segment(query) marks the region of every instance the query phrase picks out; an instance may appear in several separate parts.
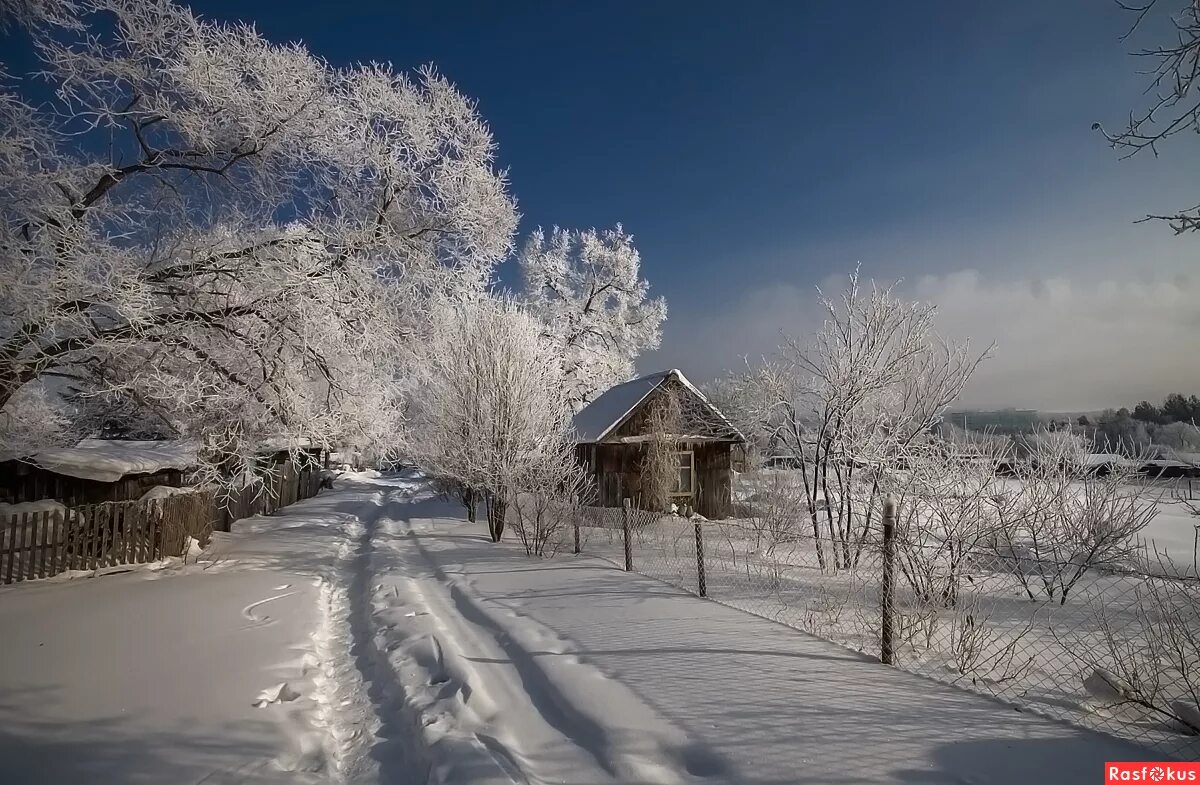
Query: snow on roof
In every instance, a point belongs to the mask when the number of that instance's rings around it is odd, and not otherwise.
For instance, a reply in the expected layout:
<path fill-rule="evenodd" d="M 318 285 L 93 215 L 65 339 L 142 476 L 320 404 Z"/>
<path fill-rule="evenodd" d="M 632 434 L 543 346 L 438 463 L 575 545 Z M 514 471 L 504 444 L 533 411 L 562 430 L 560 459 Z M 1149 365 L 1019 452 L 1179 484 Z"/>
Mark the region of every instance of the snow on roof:
<path fill-rule="evenodd" d="M 1166 468 L 1186 468 L 1191 466 L 1192 464 L 1183 461 L 1166 458 L 1156 458 L 1154 459 L 1148 459 L 1143 462 L 1145 466 L 1149 467 Z"/>
<path fill-rule="evenodd" d="M 1170 452 L 1171 457 L 1185 464 L 1197 466 L 1200 466 L 1200 452 L 1190 452 L 1172 449 Z"/>
<path fill-rule="evenodd" d="M 312 448 L 314 444 L 311 438 L 282 435 L 278 435 L 261 440 L 258 446 L 258 454 L 296 450 L 306 450 Z"/>
<path fill-rule="evenodd" d="M 1133 466 L 1135 462 L 1126 456 L 1110 453 L 1092 453 L 1081 456 L 1078 461 L 1079 465 L 1089 467 L 1116 466 Z"/>
<path fill-rule="evenodd" d="M 587 443 L 599 441 L 641 403 L 671 372 L 667 371 L 660 371 L 611 387 L 577 413 L 572 421 L 578 442 Z"/>
<path fill-rule="evenodd" d="M 1123 463 L 1125 460 L 1122 456 L 1109 453 L 1093 453 L 1080 456 L 1080 463 L 1083 465 L 1096 466 L 1094 465 L 1117 464 Z"/>
<path fill-rule="evenodd" d="M 672 376 L 711 408 L 738 438 L 744 440 L 738 431 L 678 369 L 670 369 L 649 374 L 615 386 L 606 391 L 575 415 L 573 425 L 578 443 L 592 443 L 601 441 L 633 412 L 652 391 Z"/>
<path fill-rule="evenodd" d="M 63 475 L 105 482 L 116 482 L 126 475 L 152 473 L 170 469 L 185 469 L 195 466 L 197 462 L 198 444 L 191 441 L 132 441 L 87 439 L 70 448 L 54 448 L 38 452 L 26 460 L 44 469 Z"/>

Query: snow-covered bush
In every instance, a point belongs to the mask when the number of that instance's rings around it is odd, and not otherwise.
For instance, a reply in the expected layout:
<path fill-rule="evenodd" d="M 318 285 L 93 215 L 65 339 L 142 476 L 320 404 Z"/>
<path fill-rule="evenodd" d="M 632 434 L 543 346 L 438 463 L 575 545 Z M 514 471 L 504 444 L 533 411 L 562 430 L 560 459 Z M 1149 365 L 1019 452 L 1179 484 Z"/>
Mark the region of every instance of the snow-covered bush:
<path fill-rule="evenodd" d="M 1028 653 L 1028 642 L 1034 629 L 1034 621 L 1032 617 L 1019 627 L 1004 631 L 993 617 L 996 607 L 976 594 L 959 605 L 950 621 L 949 640 L 950 662 L 956 672 L 971 679 L 973 686 L 992 688 L 1024 678 L 1033 666 L 1034 656 Z"/>
<path fill-rule="evenodd" d="M 1082 666 L 1082 678 L 1094 681 L 1099 673 L 1110 689 L 1091 691 L 1100 708 L 1132 707 L 1191 735 L 1200 735 L 1200 588 L 1194 581 L 1149 577 L 1135 586 L 1132 610 L 1116 610 L 1097 598 L 1091 603 L 1096 628 L 1100 633 L 1098 642 L 1090 635 L 1085 639 L 1076 634 L 1062 635 L 1063 648 Z"/>
<path fill-rule="evenodd" d="M 770 558 L 774 557 L 778 548 L 805 537 L 803 526 L 806 512 L 806 502 L 798 480 L 792 472 L 769 471 L 760 473 L 755 482 L 755 491 L 742 503 L 740 516 L 752 533 L 755 550 Z"/>
<path fill-rule="evenodd" d="M 1007 501 L 999 493 L 994 468 L 1004 455 L 1001 451 L 988 455 L 977 451 L 969 455 L 958 453 L 951 444 L 934 444 L 920 450 L 910 450 L 906 459 L 907 471 L 891 475 L 889 483 L 899 502 L 895 533 L 896 566 L 902 579 L 908 586 L 916 602 L 949 609 L 957 604 L 961 587 L 973 570 L 991 568 L 986 559 L 988 545 L 993 541 L 1000 522 L 1000 511 L 996 506 Z"/>
<path fill-rule="evenodd" d="M 589 479 L 585 470 L 575 459 L 573 442 L 563 431 L 560 444 L 552 446 L 543 455 L 524 464 L 510 479 L 512 502 L 510 506 L 511 524 L 527 554 L 535 556 L 552 556 L 563 547 L 566 536 L 582 513 L 582 505 L 590 499 Z"/>
<path fill-rule="evenodd" d="M 417 383 L 412 391 L 407 450 L 419 464 L 433 474 L 481 492 L 487 505 L 491 537 L 498 542 L 503 533 L 507 509 L 514 493 L 528 487 L 530 474 L 560 464 L 563 445 L 569 443 L 570 407 L 560 381 L 559 362 L 554 347 L 542 337 L 542 324 L 514 302 L 485 298 L 463 302 L 445 302 L 434 309 L 424 341 Z"/>
<path fill-rule="evenodd" d="M 1135 565 L 1145 556 L 1137 538 L 1157 514 L 1157 502 L 1144 496 L 1139 486 L 1133 483 L 1142 461 L 1135 457 L 1105 456 L 1103 462 L 1088 454 L 1079 437 L 1066 433 L 1042 433 L 1030 440 L 1031 451 L 1029 459 L 1016 465 L 1014 486 L 1007 499 L 996 503 L 999 520 L 991 546 L 1000 558 L 1001 564 L 1016 576 L 1030 599 L 1040 596 L 1065 604 L 1071 591 L 1086 573 L 1097 568 L 1123 569 Z"/>

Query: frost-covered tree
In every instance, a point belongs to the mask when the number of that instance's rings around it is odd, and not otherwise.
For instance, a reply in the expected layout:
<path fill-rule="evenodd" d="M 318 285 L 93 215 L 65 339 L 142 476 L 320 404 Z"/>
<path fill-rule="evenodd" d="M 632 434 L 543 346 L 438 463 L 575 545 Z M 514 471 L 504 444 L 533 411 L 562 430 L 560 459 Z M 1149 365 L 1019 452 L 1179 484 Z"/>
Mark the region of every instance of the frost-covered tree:
<path fill-rule="evenodd" d="M 572 445 L 569 431 L 571 411 L 558 369 L 557 347 L 544 337 L 542 323 L 518 304 L 484 298 L 473 301 L 446 303 L 436 308 L 431 318 L 417 383 L 412 391 L 407 453 L 434 475 L 482 493 L 488 507 L 489 531 L 494 541 L 502 539 L 509 504 L 522 492 L 544 492 L 555 485 L 545 479 L 559 469 L 564 482 L 568 479 Z"/>
<path fill-rule="evenodd" d="M 1148 149 L 1156 156 L 1164 142 L 1180 134 L 1194 138 L 1200 131 L 1200 3 L 1195 0 L 1149 0 L 1130 2 L 1117 1 L 1118 5 L 1133 14 L 1133 24 L 1122 40 L 1129 39 L 1138 32 L 1157 28 L 1169 31 L 1159 41 L 1137 50 L 1134 54 L 1148 63 L 1149 83 L 1145 91 L 1149 103 L 1139 110 L 1131 111 L 1123 128 L 1114 132 L 1103 130 L 1098 122 L 1093 127 L 1101 131 L 1112 146 L 1128 157 Z M 1166 221 L 1178 233 L 1200 231 L 1200 204 L 1171 213 L 1150 215 L 1149 218 Z"/>
<path fill-rule="evenodd" d="M 630 235 L 618 224 L 614 229 L 571 231 L 555 227 L 548 238 L 540 228 L 532 233 L 520 256 L 527 304 L 546 324 L 547 334 L 564 359 L 564 376 L 573 405 L 579 409 L 606 388 L 631 378 L 636 358 L 644 351 L 658 347 L 661 337 L 661 326 L 667 314 L 664 298 L 650 298 L 648 281 L 640 277 L 640 256 Z"/>
<path fill-rule="evenodd" d="M 0 30 L 8 30 L 19 26 L 36 27 L 51 24 L 79 28 L 78 17 L 79 7 L 74 0 L 0 0 Z"/>
<path fill-rule="evenodd" d="M 764 460 L 776 452 L 775 426 L 772 420 L 772 410 L 764 396 L 757 369 L 745 361 L 744 367 L 712 380 L 704 386 L 704 393 L 713 404 L 747 440 L 744 452 L 746 472 L 761 468 Z"/>
<path fill-rule="evenodd" d="M 849 567 L 856 563 L 873 523 L 889 473 L 906 465 L 916 446 L 926 439 L 987 354 L 972 353 L 969 342 L 949 343 L 934 333 L 935 306 L 901 299 L 892 287 L 863 289 L 855 272 L 840 300 L 819 296 L 827 320 L 808 344 L 790 338 L 758 371 L 731 379 L 743 400 L 757 401 L 757 413 L 743 415 L 769 429 L 771 441 L 795 459 L 800 467 L 808 516 L 821 567 Z M 833 553 L 827 554 L 821 542 L 827 543 Z"/>
<path fill-rule="evenodd" d="M 0 409 L 16 433 L 30 430 L 12 421 L 31 408 L 10 406 L 27 387 L 69 388 L 78 399 L 134 401 L 182 435 L 202 437 L 213 466 L 227 476 L 242 466 L 256 443 L 266 436 L 357 444 L 393 437 L 398 422 L 394 379 L 403 373 L 404 341 L 419 322 L 430 293 L 480 291 L 510 247 L 517 216 L 503 176 L 494 170 L 492 137 L 470 101 L 430 69 L 410 77 L 376 64 L 335 70 L 299 45 L 270 44 L 248 25 L 207 22 L 168 0 L 84 0 L 68 4 L 42 1 L 16 3 L 55 94 L 50 102 L 24 97 L 22 80 L 8 80 L 0 95 L 0 334 Z"/>

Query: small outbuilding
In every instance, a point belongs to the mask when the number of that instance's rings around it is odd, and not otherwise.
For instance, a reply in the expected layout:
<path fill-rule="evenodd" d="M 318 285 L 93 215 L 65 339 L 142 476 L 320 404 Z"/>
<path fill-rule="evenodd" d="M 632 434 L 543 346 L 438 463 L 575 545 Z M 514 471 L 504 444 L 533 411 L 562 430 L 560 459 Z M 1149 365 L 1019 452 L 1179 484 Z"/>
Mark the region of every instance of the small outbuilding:
<path fill-rule="evenodd" d="M 706 518 L 726 518 L 731 511 L 734 454 L 746 446 L 743 435 L 677 368 L 643 376 L 607 390 L 575 416 L 576 456 L 593 478 L 600 506 L 619 507 L 625 498 L 642 505 L 648 485 L 646 473 L 650 443 L 672 443 L 677 474 L 670 498 L 681 507 L 687 505 Z M 657 408 L 669 406 L 672 412 L 670 432 L 659 432 L 663 419 L 654 415 Z"/>
<path fill-rule="evenodd" d="M 133 441 L 86 439 L 71 447 L 49 448 L 24 457 L 0 456 L 0 503 L 12 504 L 51 499 L 70 505 L 135 500 L 156 486 L 178 487 L 185 484 L 189 474 L 197 465 L 198 444 L 190 441 Z"/>

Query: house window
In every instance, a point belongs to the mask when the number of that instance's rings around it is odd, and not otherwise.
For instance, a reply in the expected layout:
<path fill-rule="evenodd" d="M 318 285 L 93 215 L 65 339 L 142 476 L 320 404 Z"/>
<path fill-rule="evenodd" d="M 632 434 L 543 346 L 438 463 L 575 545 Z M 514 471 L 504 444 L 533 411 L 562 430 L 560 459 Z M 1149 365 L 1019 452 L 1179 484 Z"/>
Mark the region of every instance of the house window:
<path fill-rule="evenodd" d="M 694 489 L 694 457 L 692 451 L 679 451 L 677 455 L 678 465 L 676 484 L 673 494 L 683 496 L 692 496 Z"/>

